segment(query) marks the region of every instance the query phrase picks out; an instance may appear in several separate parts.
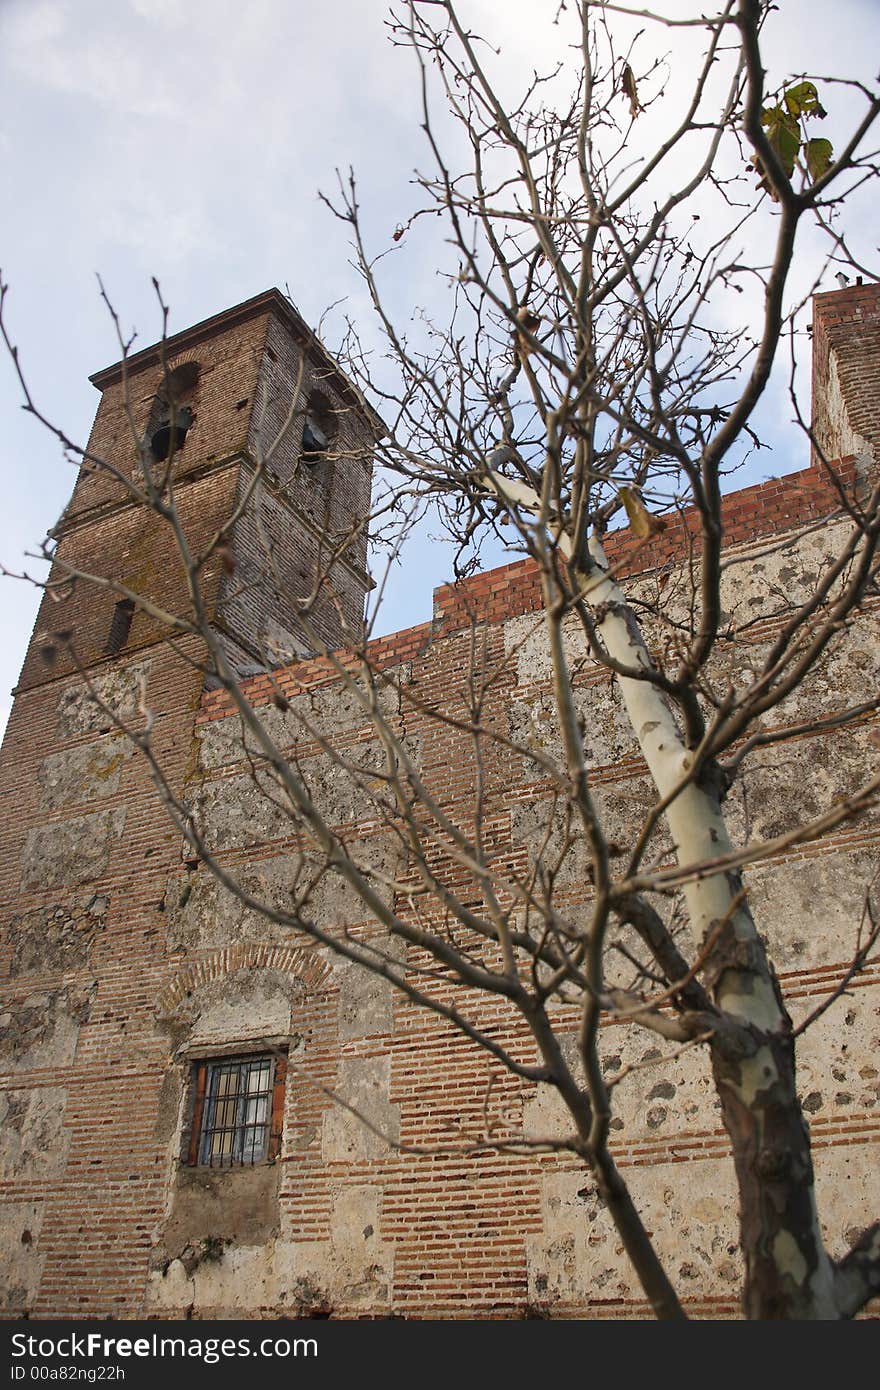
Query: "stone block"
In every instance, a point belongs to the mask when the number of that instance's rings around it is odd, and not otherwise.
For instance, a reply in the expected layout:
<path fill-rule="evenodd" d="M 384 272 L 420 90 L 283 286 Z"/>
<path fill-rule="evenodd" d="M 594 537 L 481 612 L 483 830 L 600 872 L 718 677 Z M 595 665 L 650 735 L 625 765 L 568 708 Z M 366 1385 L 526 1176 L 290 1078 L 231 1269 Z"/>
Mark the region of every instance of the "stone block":
<path fill-rule="evenodd" d="M 22 855 L 22 889 L 48 889 L 63 885 L 73 886 L 100 878 L 107 868 L 114 843 L 120 839 L 124 829 L 126 813 L 124 807 L 35 827 L 29 831 Z"/>

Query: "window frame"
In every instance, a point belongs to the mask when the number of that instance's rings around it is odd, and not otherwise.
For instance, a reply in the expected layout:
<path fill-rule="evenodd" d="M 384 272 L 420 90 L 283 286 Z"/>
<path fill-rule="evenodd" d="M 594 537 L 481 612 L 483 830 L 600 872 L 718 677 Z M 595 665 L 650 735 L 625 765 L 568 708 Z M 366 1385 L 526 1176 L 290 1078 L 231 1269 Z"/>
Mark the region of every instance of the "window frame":
<path fill-rule="evenodd" d="M 274 1050 L 216 1054 L 193 1059 L 191 1063 L 191 1087 L 192 1093 L 191 1120 L 184 1158 L 187 1166 L 215 1170 L 249 1169 L 276 1162 L 280 1156 L 287 1071 L 287 1057 L 284 1052 Z M 217 1126 L 213 1124 L 218 1096 L 211 1089 L 214 1079 L 233 1068 L 239 1068 L 239 1079 L 248 1067 L 269 1064 L 270 1081 L 266 1090 L 258 1093 L 269 1100 L 264 1148 L 258 1156 L 249 1159 L 243 1155 L 244 1135 L 249 1127 L 246 1116 L 247 1090 L 239 1082 L 233 1099 L 237 1108 L 233 1126 Z M 232 1130 L 232 1150 L 229 1157 L 217 1158 L 205 1150 L 211 1138 L 222 1127 Z"/>

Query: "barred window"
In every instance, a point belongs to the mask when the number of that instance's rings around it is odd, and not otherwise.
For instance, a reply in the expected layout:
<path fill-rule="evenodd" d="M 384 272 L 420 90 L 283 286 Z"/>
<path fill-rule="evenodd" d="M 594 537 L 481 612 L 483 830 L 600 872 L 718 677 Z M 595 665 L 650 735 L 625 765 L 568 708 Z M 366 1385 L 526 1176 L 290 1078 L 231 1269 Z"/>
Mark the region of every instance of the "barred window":
<path fill-rule="evenodd" d="M 193 1119 L 189 1147 L 189 1164 L 217 1167 L 248 1166 L 277 1158 L 280 1147 L 287 1060 L 282 1056 L 261 1054 L 247 1057 L 224 1057 L 195 1063 Z"/>

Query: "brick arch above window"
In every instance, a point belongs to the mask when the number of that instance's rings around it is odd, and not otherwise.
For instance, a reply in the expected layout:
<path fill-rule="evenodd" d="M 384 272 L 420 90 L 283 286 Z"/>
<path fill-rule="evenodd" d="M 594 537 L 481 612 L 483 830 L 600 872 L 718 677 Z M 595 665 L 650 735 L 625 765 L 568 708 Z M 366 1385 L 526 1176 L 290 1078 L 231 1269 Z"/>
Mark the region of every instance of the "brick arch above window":
<path fill-rule="evenodd" d="M 157 1013 L 164 1018 L 174 1015 L 183 1003 L 200 988 L 244 969 L 259 969 L 275 971 L 290 976 L 309 992 L 319 992 L 331 978 L 332 966 L 314 950 L 301 947 L 263 943 L 240 943 L 216 951 L 179 969 L 160 993 L 157 1002 Z"/>

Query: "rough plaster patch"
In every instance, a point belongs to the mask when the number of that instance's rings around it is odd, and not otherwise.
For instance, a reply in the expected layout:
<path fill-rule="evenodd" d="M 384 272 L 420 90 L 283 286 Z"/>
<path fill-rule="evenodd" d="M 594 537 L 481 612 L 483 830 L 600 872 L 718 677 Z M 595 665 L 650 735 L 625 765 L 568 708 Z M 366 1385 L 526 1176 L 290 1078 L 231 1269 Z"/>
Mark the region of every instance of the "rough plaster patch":
<path fill-rule="evenodd" d="M 13 977 L 35 971 L 66 971 L 84 965 L 88 960 L 91 945 L 96 935 L 104 928 L 109 901 L 106 896 L 91 894 L 62 905 L 36 908 L 12 917 L 6 937 L 11 948 L 10 973 Z"/>
<path fill-rule="evenodd" d="M 745 553 L 736 557 L 728 556 L 721 576 L 720 593 L 721 606 L 734 623 L 776 614 L 803 603 L 814 590 L 818 578 L 842 548 L 851 528 L 848 522 L 838 521 L 804 536 L 794 537 L 778 549 L 772 549 L 772 539 L 762 548 L 766 553 Z"/>
<path fill-rule="evenodd" d="M 249 968 L 233 972 L 197 987 L 176 1013 L 178 1026 L 188 1025 L 188 1040 L 191 1048 L 207 1044 L 245 1043 L 267 1037 L 287 1036 L 291 1031 L 291 1006 L 303 996 L 302 981 L 278 971 Z"/>
<path fill-rule="evenodd" d="M 172 1025 L 172 1031 L 178 1031 L 181 1021 L 194 1018 L 199 993 L 214 986 L 222 989 L 223 982 L 235 976 L 265 972 L 271 977 L 285 981 L 291 999 L 299 1000 L 307 994 L 321 991 L 333 972 L 323 953 L 309 948 L 288 943 L 280 946 L 262 942 L 258 943 L 242 943 L 235 947 L 218 950 L 180 967 L 169 980 L 156 999 L 156 1016 Z"/>
<path fill-rule="evenodd" d="M 112 722 L 109 716 L 99 705 L 99 700 L 110 709 L 119 719 L 129 721 L 137 715 L 139 703 L 146 688 L 146 680 L 151 663 L 142 661 L 123 668 L 116 667 L 104 673 L 92 677 L 95 695 L 82 683 L 72 684 L 63 691 L 58 701 L 57 728 L 59 737 L 68 738 L 108 728 Z"/>
<path fill-rule="evenodd" d="M 69 1065 L 74 1059 L 80 1028 L 88 1019 L 97 984 L 73 990 L 67 988 L 28 995 L 23 1000 L 7 1004 L 0 1014 L 0 1067 L 12 1071 L 26 1071 L 38 1068 Z"/>
<path fill-rule="evenodd" d="M 797 1058 L 798 1089 L 809 1119 L 826 1117 L 836 1113 L 876 1114 L 880 1108 L 880 1011 L 876 999 L 876 989 L 857 988 L 851 990 L 808 1028 L 798 1041 Z M 808 1013 L 821 1001 L 821 994 L 791 1002 L 789 1006 L 797 1021 Z M 831 991 L 834 982 L 829 980 L 824 988 Z"/>
<path fill-rule="evenodd" d="M 0 1247 L 3 1251 L 3 1259 L 0 1263 L 0 1310 L 11 1315 L 20 1315 L 28 1311 L 35 1300 L 38 1292 L 44 1258 L 38 1249 L 44 1209 L 42 1202 L 12 1202 L 0 1205 Z"/>
<path fill-rule="evenodd" d="M 699 1048 L 673 1058 L 677 1046 L 635 1027 L 616 1025 L 601 1029 L 600 1042 L 602 1064 L 607 1079 L 612 1080 L 631 1067 L 612 1090 L 611 1142 L 617 1146 L 660 1139 L 672 1145 L 681 1132 L 712 1131 L 718 1127 L 720 1109 L 705 1051 Z M 542 1084 L 535 1088 L 523 1109 L 523 1123 L 526 1134 L 562 1136 L 572 1133 L 573 1123 L 555 1088 Z M 576 1055 L 574 1034 L 561 1035 L 564 1054 L 579 1084 L 583 1084 L 583 1072 Z"/>
<path fill-rule="evenodd" d="M 37 777 L 41 790 L 40 806 L 44 810 L 51 811 L 67 803 L 81 801 L 89 802 L 115 793 L 118 789 L 123 765 L 133 752 L 133 745 L 125 735 L 119 732 L 114 732 L 86 745 L 78 745 L 49 755 L 38 767 Z"/>
<path fill-rule="evenodd" d="M 587 767 L 613 766 L 622 759 L 639 755 L 638 743 L 620 694 L 610 680 L 584 687 L 575 687 L 573 693 L 574 707 L 584 732 L 584 751 Z M 542 692 L 527 700 L 512 700 L 508 707 L 510 737 L 523 747 L 534 749 L 553 760 L 560 769 L 565 769 L 565 756 L 556 701 L 550 692 Z M 534 762 L 524 758 L 521 771 L 526 778 L 540 775 Z"/>
<path fill-rule="evenodd" d="M 185 874 L 168 882 L 164 899 L 165 927 L 170 949 L 191 951 L 229 945 L 241 940 L 289 940 L 291 927 L 274 924 L 257 909 L 250 909 L 233 893 L 222 887 L 207 871 Z M 373 915 L 348 882 L 337 873 L 317 874 L 321 859 L 307 852 L 284 855 L 231 870 L 241 889 L 269 908 L 292 911 L 298 897 L 309 891 L 301 906 L 304 917 L 340 928 L 371 920 Z M 390 906 L 393 890 L 382 881 L 382 877 L 393 877 L 397 860 L 395 846 L 386 840 L 372 838 L 351 845 L 351 854 L 378 896 Z"/>
<path fill-rule="evenodd" d="M 250 1167 L 218 1169 L 177 1165 L 170 1212 L 163 1232 L 163 1248 L 154 1256 L 153 1263 L 165 1264 L 180 1257 L 191 1269 L 206 1259 L 210 1262 L 227 1246 L 247 1247 L 267 1244 L 277 1233 L 279 1218 L 278 1190 L 281 1168 L 278 1163 L 263 1163 Z"/>
<path fill-rule="evenodd" d="M 544 1083 L 537 1083 L 527 1094 L 523 1107 L 523 1131 L 529 1137 L 547 1136 L 561 1138 L 573 1133 L 573 1121 L 556 1088 Z M 577 1056 L 576 1037 L 574 1033 L 556 1033 L 563 1056 L 579 1085 L 584 1085 L 583 1069 Z"/>
<path fill-rule="evenodd" d="M 661 1163 L 626 1170 L 626 1179 L 643 1220 L 681 1297 L 729 1296 L 738 1290 L 742 1276 L 736 1221 L 737 1204 L 732 1163 L 726 1160 L 706 1160 L 689 1164 L 685 1181 L 681 1165 Z M 586 1171 L 547 1173 L 542 1184 L 542 1234 L 526 1238 L 529 1301 L 552 1312 L 555 1304 L 573 1304 L 588 1308 L 590 1304 L 644 1296 L 611 1220 Z"/>
<path fill-rule="evenodd" d="M 829 810 L 837 800 L 852 793 L 867 780 L 873 767 L 874 757 L 868 729 L 859 727 L 845 732 L 773 745 L 752 755 L 743 766 L 725 804 L 725 818 L 734 844 L 767 839 L 799 828 Z M 873 817 L 870 813 L 859 818 L 858 824 L 864 824 Z"/>
<path fill-rule="evenodd" d="M 257 767 L 252 773 L 206 782 L 193 797 L 193 809 L 209 847 L 216 850 L 270 843 L 300 833 L 302 825 L 282 786 L 267 769 Z M 378 744 L 364 744 L 352 755 L 355 766 L 351 771 L 325 755 L 303 759 L 295 770 L 320 814 L 331 824 L 376 819 L 380 813 L 375 798 L 383 793 L 383 784 L 373 780 L 384 768 L 384 755 Z"/>
<path fill-rule="evenodd" d="M 118 808 L 53 824 L 35 827 L 29 831 L 22 855 L 22 889 L 45 888 L 88 882 L 100 877 L 106 869 L 114 841 L 121 837 L 125 822 L 125 808 Z"/>
<path fill-rule="evenodd" d="M 69 1135 L 63 1124 L 67 1095 L 66 1088 L 51 1087 L 28 1090 L 9 1090 L 0 1092 L 0 1176 L 5 1180 L 30 1181 L 44 1181 L 57 1176 L 63 1169 L 69 1144 Z"/>
<path fill-rule="evenodd" d="M 572 817 L 566 822 L 565 808 L 546 799 L 528 802 L 515 802 L 511 809 L 511 838 L 514 844 L 526 847 L 532 866 L 538 863 L 547 872 L 552 871 L 558 887 L 582 887 L 587 894 L 590 890 L 590 858 L 583 831 Z M 634 845 L 635 835 L 655 801 L 653 788 L 647 776 L 618 783 L 598 784 L 591 791 L 602 830 L 611 848 L 614 862 L 620 864 L 619 854 Z M 665 822 L 662 817 L 651 838 L 643 863 L 645 868 L 666 859 L 672 846 Z"/>
<path fill-rule="evenodd" d="M 504 625 L 505 652 L 509 657 L 514 651 L 518 683 L 523 686 L 552 681 L 553 665 L 547 636 L 546 623 L 543 615 L 530 613 L 511 618 Z M 574 675 L 593 669 L 595 664 L 589 656 L 582 625 L 575 615 L 564 620 L 562 627 L 563 646 L 567 662 Z"/>
<path fill-rule="evenodd" d="M 371 715 L 352 690 L 338 685 L 321 687 L 290 699 L 288 710 L 282 711 L 271 705 L 262 706 L 256 711 L 265 731 L 279 748 L 294 748 L 300 744 L 313 742 L 316 737 L 332 737 L 344 730 L 348 732 L 371 725 Z M 245 732 L 238 714 L 206 724 L 200 735 L 200 763 L 208 771 L 242 760 L 245 752 L 257 755 L 260 746 L 252 734 Z M 397 685 L 405 683 L 411 674 L 408 666 L 390 678 L 397 684 L 378 686 L 375 702 L 380 713 L 389 719 L 399 711 L 400 701 Z"/>
<path fill-rule="evenodd" d="M 875 1143 L 816 1148 L 813 1153 L 817 1206 L 823 1232 L 831 1258 L 840 1259 L 849 1250 L 860 1234 L 877 1220 L 877 1191 L 878 1149 Z"/>
<path fill-rule="evenodd" d="M 147 1302 L 158 1309 L 190 1308 L 215 1315 L 222 1309 L 244 1312 L 276 1307 L 293 1316 L 328 1315 L 335 1308 L 365 1310 L 383 1308 L 390 1302 L 393 1264 L 392 1247 L 380 1239 L 382 1188 L 372 1185 L 348 1185 L 334 1188 L 328 1239 L 305 1241 L 279 1239 L 258 1243 L 235 1244 L 216 1250 L 216 1257 L 193 1263 L 187 1254 L 151 1271 Z"/>
<path fill-rule="evenodd" d="M 208 848 L 216 850 L 270 843 L 297 832 L 298 821 L 285 793 L 266 770 L 257 770 L 251 774 L 209 782 L 200 787 L 191 799 L 192 809 Z"/>
<path fill-rule="evenodd" d="M 399 1139 L 400 1107 L 390 1102 L 391 1057 L 387 1054 L 369 1057 L 344 1057 L 340 1059 L 334 1091 L 351 1110 L 335 1104 L 324 1114 L 322 1147 L 324 1162 L 361 1163 L 378 1160 L 388 1153 L 388 1141 L 395 1142 Z M 375 1129 L 370 1129 L 359 1117 L 364 1117 Z"/>
<path fill-rule="evenodd" d="M 348 1185 L 335 1186 L 332 1192 L 328 1240 L 318 1241 L 279 1240 L 275 1248 L 275 1264 L 279 1305 L 301 1315 L 332 1312 L 334 1308 L 365 1311 L 386 1308 L 391 1301 L 393 1269 L 393 1247 L 380 1239 L 383 1190 L 379 1185 Z"/>
<path fill-rule="evenodd" d="M 768 652 L 768 638 L 757 642 L 736 640 L 736 629 L 759 619 L 783 618 L 806 598 L 849 532 L 849 523 L 843 520 L 774 548 L 727 556 L 721 582 L 722 631 L 703 674 L 708 686 L 723 695 L 730 683 L 740 693 L 750 685 Z M 765 725 L 796 720 L 867 700 L 875 691 L 880 670 L 880 632 L 870 614 L 835 638 L 799 688 L 757 722 Z M 602 669 L 589 655 L 580 622 L 573 616 L 563 624 L 563 643 L 585 727 L 587 755 L 593 765 L 608 760 L 616 745 L 627 751 L 633 747 L 623 703 L 611 693 L 611 678 L 607 675 L 590 690 L 578 690 L 578 677 Z M 635 603 L 643 636 L 654 651 L 663 652 L 671 636 L 680 643 L 683 631 L 694 631 L 685 569 L 664 570 L 662 594 L 655 574 L 626 580 L 626 595 Z M 513 618 L 504 625 L 505 650 L 514 653 L 519 686 L 532 687 L 552 682 L 552 666 L 543 619 L 531 613 Z M 510 707 L 512 733 L 523 741 L 532 743 L 559 759 L 558 723 L 549 692 L 539 692 L 526 700 L 514 699 Z M 652 607 L 660 607 L 661 619 L 651 615 Z"/>
<path fill-rule="evenodd" d="M 377 1185 L 343 1186 L 336 1191 L 330 1221 L 332 1263 L 328 1270 L 331 1297 L 347 1307 L 362 1308 L 384 1303 L 389 1299 L 392 1274 L 392 1248 L 379 1238 L 383 1189 Z"/>
<path fill-rule="evenodd" d="M 336 956 L 334 966 L 334 977 L 339 989 L 337 1004 L 338 1034 L 343 1041 L 392 1033 L 394 1024 L 393 1015 L 394 986 L 387 980 L 348 960 Z M 384 954 L 400 961 L 404 953 L 403 943 L 386 934 L 379 938 L 371 937 L 371 944 Z"/>
<path fill-rule="evenodd" d="M 756 865 L 747 871 L 746 880 L 758 928 L 767 939 L 771 959 L 779 970 L 803 969 L 852 959 L 856 943 L 856 935 L 864 908 L 865 892 L 877 874 L 877 855 L 869 850 L 850 852 L 841 851 L 802 861 L 769 866 Z"/>
<path fill-rule="evenodd" d="M 850 421 L 847 405 L 847 393 L 841 380 L 838 351 L 832 348 L 828 355 L 827 375 L 821 395 L 821 406 L 824 419 L 819 437 L 822 447 L 831 458 L 839 458 L 866 450 L 870 453 L 870 445 L 864 437 L 854 431 Z M 858 401 L 853 401 L 854 406 L 858 409 Z"/>
<path fill-rule="evenodd" d="M 589 882 L 588 874 L 589 854 L 582 832 L 550 801 L 515 802 L 510 811 L 511 838 L 514 845 L 524 847 L 528 854 L 531 868 L 538 867 L 554 874 L 556 883 L 561 887 L 581 884 L 587 891 Z"/>
<path fill-rule="evenodd" d="M 796 723 L 867 701 L 874 695 L 880 676 L 880 631 L 874 615 L 866 615 L 864 620 L 836 634 L 801 683 L 776 706 L 757 717 L 756 726 L 774 727 L 787 723 Z M 770 640 L 762 639 L 759 643 L 720 642 L 714 653 L 709 674 L 715 689 L 721 694 L 730 683 L 738 699 L 743 696 L 762 669 L 770 650 Z"/>

